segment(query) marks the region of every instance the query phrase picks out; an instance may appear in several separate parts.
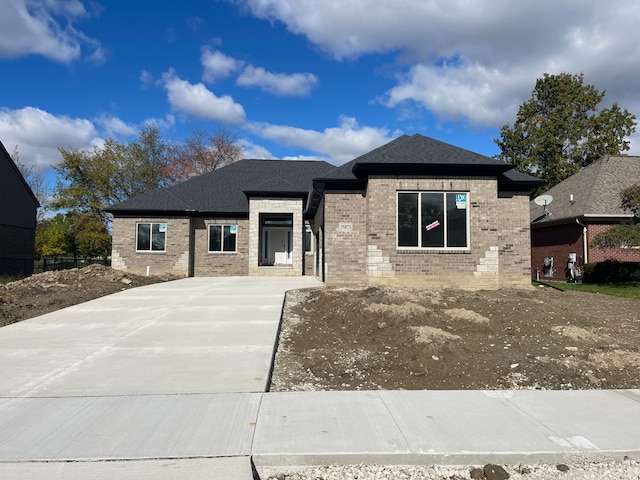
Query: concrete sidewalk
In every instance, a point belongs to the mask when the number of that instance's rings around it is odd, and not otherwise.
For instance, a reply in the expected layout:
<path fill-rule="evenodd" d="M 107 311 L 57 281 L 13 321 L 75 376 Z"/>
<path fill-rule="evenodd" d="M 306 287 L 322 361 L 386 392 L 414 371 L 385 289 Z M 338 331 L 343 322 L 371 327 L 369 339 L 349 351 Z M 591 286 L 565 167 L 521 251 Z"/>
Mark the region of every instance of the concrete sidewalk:
<path fill-rule="evenodd" d="M 560 391 L 410 391 L 264 393 L 285 290 L 321 285 L 313 278 L 248 278 L 188 279 L 131 290 L 0 329 L 0 478 L 111 478 L 116 479 L 253 478 L 250 457 L 260 466 L 374 462 L 391 464 L 408 463 L 480 464 L 490 462 L 557 461 L 571 455 L 640 457 L 640 390 Z"/>

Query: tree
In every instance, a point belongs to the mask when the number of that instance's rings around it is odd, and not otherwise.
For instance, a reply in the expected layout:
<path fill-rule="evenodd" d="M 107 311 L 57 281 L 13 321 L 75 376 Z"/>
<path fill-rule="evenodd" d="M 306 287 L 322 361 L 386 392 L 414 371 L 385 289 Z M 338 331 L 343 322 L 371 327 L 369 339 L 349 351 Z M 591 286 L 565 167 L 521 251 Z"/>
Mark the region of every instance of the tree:
<path fill-rule="evenodd" d="M 107 224 L 108 216 L 101 210 L 106 206 L 123 201 L 163 185 L 166 180 L 166 145 L 160 137 L 157 127 L 149 123 L 140 134 L 138 139 L 125 145 L 113 139 L 107 139 L 102 147 L 96 147 L 92 150 L 67 150 L 61 147 L 62 161 L 54 167 L 58 175 L 58 180 L 52 204 L 53 208 L 82 213 L 89 213 Z"/>
<path fill-rule="evenodd" d="M 508 125 L 501 126 L 501 138 L 494 140 L 501 150 L 500 157 L 512 162 L 517 170 L 543 178 L 547 183 L 546 187 L 550 188 L 604 155 L 617 155 L 629 149 L 629 141 L 625 139 L 635 131 L 636 124 L 634 115 L 622 109 L 615 103 L 610 107 L 598 111 L 597 105 L 603 100 L 605 93 L 597 90 L 593 85 L 583 85 L 583 74 L 576 75 L 562 73 L 558 75 L 544 74 L 543 78 L 537 79 L 531 98 L 520 106 L 513 127 Z"/>
<path fill-rule="evenodd" d="M 615 248 L 636 246 L 640 246 L 640 185 L 635 185 L 621 191 L 619 195 L 621 200 L 621 208 L 632 213 L 633 217 L 632 224 L 624 224 L 614 225 L 604 232 L 597 234 L 592 241 L 590 247 L 611 248 Z"/>
<path fill-rule="evenodd" d="M 73 246 L 71 226 L 68 218 L 64 214 L 60 213 L 51 218 L 44 219 L 37 224 L 36 231 L 36 254 L 44 256 L 55 256 L 73 254 Z"/>
<path fill-rule="evenodd" d="M 107 257 L 111 252 L 111 237 L 104 223 L 94 216 L 90 214 L 83 214 L 71 214 L 70 219 L 74 256 L 86 257 L 90 258 L 99 257 Z"/>
<path fill-rule="evenodd" d="M 183 141 L 172 144 L 168 147 L 167 170 L 167 175 L 171 183 L 178 183 L 235 162 L 240 159 L 242 149 L 237 143 L 236 136 L 226 129 L 218 129 L 212 136 L 205 130 L 193 128 L 192 135 Z"/>

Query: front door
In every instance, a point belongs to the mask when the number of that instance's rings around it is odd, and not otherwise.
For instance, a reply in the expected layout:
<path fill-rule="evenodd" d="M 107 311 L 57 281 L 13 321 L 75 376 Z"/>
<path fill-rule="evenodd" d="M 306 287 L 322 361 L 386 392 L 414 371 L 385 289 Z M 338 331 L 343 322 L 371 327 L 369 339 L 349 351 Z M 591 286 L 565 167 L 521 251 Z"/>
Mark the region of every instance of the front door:
<path fill-rule="evenodd" d="M 292 214 L 261 214 L 261 245 L 260 264 L 263 266 L 272 266 L 293 265 L 293 260 L 292 252 L 293 250 L 293 241 Z"/>
<path fill-rule="evenodd" d="M 286 228 L 270 227 L 272 228 L 265 228 L 263 232 L 264 241 L 263 256 L 263 265 L 292 265 L 292 228 Z"/>

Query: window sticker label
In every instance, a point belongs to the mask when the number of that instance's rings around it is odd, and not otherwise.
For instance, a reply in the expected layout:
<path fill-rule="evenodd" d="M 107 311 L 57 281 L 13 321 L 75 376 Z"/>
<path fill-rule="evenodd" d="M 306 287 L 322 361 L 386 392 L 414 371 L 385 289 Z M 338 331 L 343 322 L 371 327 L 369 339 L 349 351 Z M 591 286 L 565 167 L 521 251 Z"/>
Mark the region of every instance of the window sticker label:
<path fill-rule="evenodd" d="M 160 223 L 158 229 L 159 232 L 161 233 L 165 233 L 166 231 L 166 223 Z"/>
<path fill-rule="evenodd" d="M 435 221 L 431 223 L 426 226 L 426 231 L 429 231 L 434 229 L 441 225 L 439 220 L 435 220 Z"/>
<path fill-rule="evenodd" d="M 230 233 L 232 234 L 236 234 L 237 230 L 237 225 L 231 225 L 230 228 Z"/>
<path fill-rule="evenodd" d="M 462 193 L 460 194 L 456 194 L 456 205 L 457 209 L 464 209 L 466 208 L 467 200 L 467 195 L 466 193 Z"/>

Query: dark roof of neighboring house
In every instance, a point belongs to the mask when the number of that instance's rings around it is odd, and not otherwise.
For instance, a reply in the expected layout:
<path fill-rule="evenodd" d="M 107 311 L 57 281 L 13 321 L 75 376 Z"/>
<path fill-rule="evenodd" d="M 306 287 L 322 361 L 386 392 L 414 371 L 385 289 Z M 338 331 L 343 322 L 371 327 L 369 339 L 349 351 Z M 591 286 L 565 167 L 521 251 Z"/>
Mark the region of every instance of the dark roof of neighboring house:
<path fill-rule="evenodd" d="M 109 212 L 123 214 L 138 212 L 181 212 L 204 213 L 248 214 L 248 195 L 276 195 L 306 198 L 314 177 L 326 175 L 337 168 L 323 161 L 256 160 L 252 159 L 244 159 L 227 166 L 202 175 L 182 183 L 169 187 L 157 189 L 104 209 Z"/>
<path fill-rule="evenodd" d="M 623 210 L 620 206 L 619 192 L 635 184 L 640 184 L 640 157 L 628 156 L 606 156 L 596 161 L 550 189 L 545 193 L 553 197 L 553 202 L 546 207 L 552 215 L 544 216 L 544 207 L 537 205 L 533 200 L 530 204 L 530 213 L 533 226 L 572 222 L 576 219 L 581 220 L 610 218 L 614 221 L 632 217 L 630 213 Z"/>

